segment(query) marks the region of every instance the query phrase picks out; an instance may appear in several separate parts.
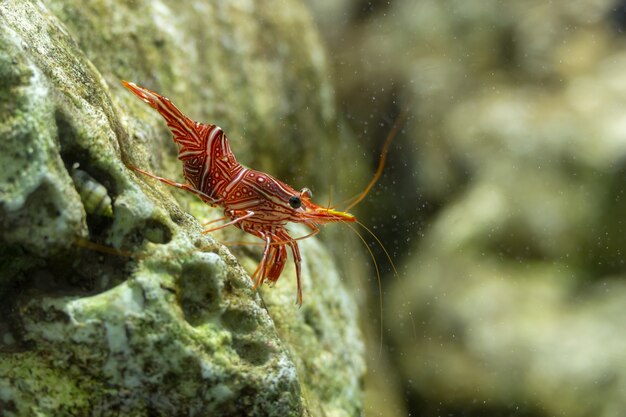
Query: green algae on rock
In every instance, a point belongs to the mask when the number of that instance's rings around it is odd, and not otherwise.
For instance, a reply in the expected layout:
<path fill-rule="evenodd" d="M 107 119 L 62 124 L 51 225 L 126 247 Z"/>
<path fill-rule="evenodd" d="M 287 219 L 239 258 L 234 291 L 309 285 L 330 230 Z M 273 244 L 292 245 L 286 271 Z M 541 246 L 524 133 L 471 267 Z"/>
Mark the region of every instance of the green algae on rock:
<path fill-rule="evenodd" d="M 172 196 L 169 189 L 132 173 L 123 162 L 147 167 L 157 165 L 164 176 L 175 178 L 180 169 L 165 127 L 119 86 L 119 78 L 141 79 L 187 98 L 180 100 L 203 117 L 215 117 L 220 124 L 234 126 L 234 138 L 246 129 L 261 140 L 238 143 L 245 158 L 257 150 L 259 164 L 279 147 L 287 159 L 277 173 L 293 173 L 289 158 L 299 158 L 301 169 L 310 169 L 329 152 L 333 137 L 334 113 L 320 47 L 304 7 L 296 1 L 255 7 L 245 2 L 178 2 L 12 1 L 0 3 L 0 135 L 0 298 L 0 408 L 7 416 L 107 416 L 248 415 L 253 416 L 358 415 L 360 407 L 360 380 L 364 371 L 355 304 L 346 291 L 328 291 L 343 287 L 327 250 L 314 244 L 304 255 L 311 284 L 305 294 L 319 312 L 307 315 L 307 297 L 301 313 L 291 302 L 265 304 L 252 290 L 249 278 L 230 252 L 206 234 L 196 220 L 180 208 L 181 202 L 195 213 L 206 208 L 186 196 Z M 102 211 L 83 193 L 74 170 L 85 172 L 110 210 Z M 287 276 L 273 290 L 264 292 L 269 301 L 294 287 Z M 282 117 L 301 126 L 303 131 L 279 135 Z M 316 184 L 327 184 L 325 178 L 311 177 Z M 282 71 L 285 81 L 275 76 L 272 69 Z M 281 49 L 266 47 L 280 39 Z M 320 142 L 294 140 L 301 135 Z M 205 24 L 208 17 L 218 26 Z"/>

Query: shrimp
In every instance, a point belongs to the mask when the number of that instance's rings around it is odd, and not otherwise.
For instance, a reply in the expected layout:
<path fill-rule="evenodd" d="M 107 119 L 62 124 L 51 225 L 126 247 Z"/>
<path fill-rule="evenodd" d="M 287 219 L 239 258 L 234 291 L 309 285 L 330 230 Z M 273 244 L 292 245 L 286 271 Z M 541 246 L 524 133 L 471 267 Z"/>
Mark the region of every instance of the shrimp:
<path fill-rule="evenodd" d="M 291 251 L 295 265 L 297 285 L 296 303 L 302 306 L 301 264 L 302 260 L 298 244 L 299 240 L 310 237 L 318 233 L 322 224 L 336 222 L 357 222 L 356 217 L 352 214 L 313 204 L 311 191 L 305 187 L 299 191 L 268 174 L 248 168 L 238 163 L 230 147 L 228 139 L 221 128 L 215 125 L 196 122 L 188 118 L 168 99 L 154 92 L 130 82 L 122 81 L 123 85 L 149 105 L 158 111 L 165 120 L 173 135 L 173 139 L 178 147 L 178 159 L 182 161 L 185 184 L 160 177 L 130 165 L 131 169 L 167 184 L 193 193 L 210 206 L 223 207 L 225 223 L 202 232 L 207 233 L 232 225 L 263 240 L 264 248 L 260 262 L 252 276 L 255 289 L 265 281 L 277 282 L 287 261 L 287 246 Z M 290 222 L 303 224 L 311 230 L 310 234 L 294 239 L 285 226 Z"/>

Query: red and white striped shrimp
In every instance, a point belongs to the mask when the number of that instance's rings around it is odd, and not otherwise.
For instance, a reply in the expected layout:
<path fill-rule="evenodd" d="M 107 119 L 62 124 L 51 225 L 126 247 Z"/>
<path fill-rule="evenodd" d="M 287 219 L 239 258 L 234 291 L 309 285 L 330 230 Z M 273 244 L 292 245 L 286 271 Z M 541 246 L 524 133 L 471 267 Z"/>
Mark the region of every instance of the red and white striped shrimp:
<path fill-rule="evenodd" d="M 209 229 L 205 233 L 233 225 L 263 240 L 264 248 L 260 263 L 252 276 L 255 288 L 266 280 L 274 282 L 280 277 L 287 258 L 287 246 L 291 250 L 296 268 L 297 290 L 296 302 L 302 305 L 301 268 L 301 257 L 297 240 L 312 236 L 319 232 L 318 225 L 333 222 L 356 222 L 356 217 L 351 214 L 316 205 L 311 200 L 311 192 L 306 188 L 299 191 L 268 174 L 245 167 L 238 163 L 221 128 L 215 125 L 197 123 L 188 118 L 168 99 L 154 92 L 122 80 L 123 85 L 160 113 L 172 132 L 174 141 L 178 146 L 178 158 L 183 162 L 183 174 L 187 183 L 180 183 L 160 177 L 132 166 L 130 168 L 170 185 L 186 190 L 196 195 L 209 205 L 223 207 L 227 222 L 215 228 Z M 304 223 L 312 232 L 302 238 L 292 238 L 286 228 L 287 222 Z"/>

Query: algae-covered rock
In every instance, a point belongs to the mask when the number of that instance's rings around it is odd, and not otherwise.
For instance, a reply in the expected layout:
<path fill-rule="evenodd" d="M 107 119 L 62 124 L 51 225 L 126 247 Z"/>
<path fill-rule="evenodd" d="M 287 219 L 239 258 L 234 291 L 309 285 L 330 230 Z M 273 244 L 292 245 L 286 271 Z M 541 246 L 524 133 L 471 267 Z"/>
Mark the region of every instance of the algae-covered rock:
<path fill-rule="evenodd" d="M 356 305 L 344 287 L 328 250 L 314 239 L 302 243 L 305 298 L 301 309 L 295 305 L 294 267 L 288 266 L 275 287 L 256 294 L 243 267 L 253 271 L 259 254 L 255 247 L 232 254 L 212 237 L 187 210 L 204 220 L 221 215 L 185 194 L 173 196 L 168 188 L 129 169 L 126 164 L 137 165 L 170 178 L 181 178 L 175 147 L 161 117 L 121 87 L 119 79 L 130 79 L 168 95 L 193 118 L 223 125 L 240 160 L 280 176 L 307 178 L 311 185 L 327 184 L 332 171 L 313 171 L 327 155 L 345 152 L 330 148 L 338 136 L 322 50 L 305 9 L 297 1 L 256 3 L 232 1 L 196 2 L 16 1 L 0 3 L 0 414 L 10 416 L 194 416 L 245 415 L 256 416 L 357 416 L 361 406 L 359 381 L 364 371 Z"/>

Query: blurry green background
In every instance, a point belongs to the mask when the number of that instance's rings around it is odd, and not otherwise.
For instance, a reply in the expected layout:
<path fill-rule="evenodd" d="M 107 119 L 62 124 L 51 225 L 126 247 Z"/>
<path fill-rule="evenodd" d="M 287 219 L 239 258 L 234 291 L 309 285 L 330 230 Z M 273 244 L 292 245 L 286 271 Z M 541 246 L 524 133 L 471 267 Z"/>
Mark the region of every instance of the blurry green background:
<path fill-rule="evenodd" d="M 471 0 L 309 1 L 330 56 L 339 112 L 355 133 L 363 155 L 376 167 L 379 149 L 399 113 L 408 112 L 408 118 L 393 145 L 382 180 L 359 208 L 362 220 L 376 231 L 397 263 L 400 277 L 392 276 L 380 251 L 375 252 L 384 272 L 385 353 L 381 359 L 370 349 L 366 415 L 459 416 L 626 416 L 626 224 L 626 2 L 613 0 L 560 1 L 523 1 Z M 376 321 L 376 311 L 365 313 L 367 320 Z"/>

